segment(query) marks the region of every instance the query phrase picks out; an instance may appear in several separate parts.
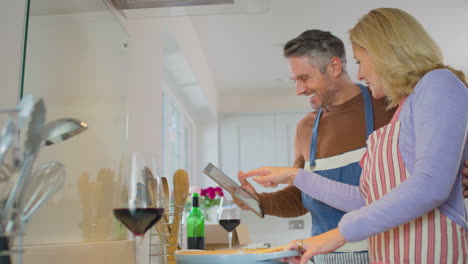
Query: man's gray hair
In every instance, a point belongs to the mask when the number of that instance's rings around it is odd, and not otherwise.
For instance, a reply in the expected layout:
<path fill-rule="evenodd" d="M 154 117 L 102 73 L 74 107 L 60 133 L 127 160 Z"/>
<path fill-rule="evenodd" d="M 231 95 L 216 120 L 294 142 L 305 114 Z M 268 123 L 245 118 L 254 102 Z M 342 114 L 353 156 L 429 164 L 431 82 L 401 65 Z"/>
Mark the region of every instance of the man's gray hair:
<path fill-rule="evenodd" d="M 304 32 L 297 37 L 287 42 L 283 50 L 284 55 L 286 58 L 291 57 L 298 57 L 307 56 L 311 64 L 319 68 L 321 73 L 325 73 L 327 65 L 333 57 L 338 57 L 342 63 L 342 71 L 346 73 L 346 57 L 344 45 L 340 39 L 329 32 L 315 29 L 313 30 L 308 30 Z"/>

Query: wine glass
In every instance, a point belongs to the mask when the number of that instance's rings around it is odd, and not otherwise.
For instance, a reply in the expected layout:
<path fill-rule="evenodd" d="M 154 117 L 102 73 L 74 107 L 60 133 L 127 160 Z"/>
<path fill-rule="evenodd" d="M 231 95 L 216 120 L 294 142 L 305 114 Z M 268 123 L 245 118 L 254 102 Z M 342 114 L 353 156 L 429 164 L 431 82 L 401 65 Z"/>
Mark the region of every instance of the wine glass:
<path fill-rule="evenodd" d="M 232 247 L 232 233 L 235 229 L 240 223 L 241 212 L 239 208 L 233 201 L 232 199 L 225 196 L 221 198 L 220 208 L 218 212 L 218 220 L 220 225 L 228 232 L 229 246 L 230 250 Z"/>
<path fill-rule="evenodd" d="M 151 153 L 132 152 L 134 153 L 124 154 L 120 165 L 119 174 L 120 188 L 114 198 L 114 215 L 127 229 L 133 233 L 135 244 L 135 263 L 139 264 L 140 250 L 144 234 L 162 218 L 164 211 L 164 197 L 162 187 L 161 179 L 153 174 L 157 172 L 155 159 Z"/>

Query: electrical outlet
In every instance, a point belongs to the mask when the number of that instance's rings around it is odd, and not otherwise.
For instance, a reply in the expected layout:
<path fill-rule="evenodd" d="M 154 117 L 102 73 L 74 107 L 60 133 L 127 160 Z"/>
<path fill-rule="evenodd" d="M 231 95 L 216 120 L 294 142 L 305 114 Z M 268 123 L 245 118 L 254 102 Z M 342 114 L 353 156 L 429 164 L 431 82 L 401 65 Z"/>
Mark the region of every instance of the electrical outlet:
<path fill-rule="evenodd" d="M 304 221 L 302 220 L 290 220 L 289 223 L 289 227 L 290 231 L 292 229 L 304 229 Z"/>

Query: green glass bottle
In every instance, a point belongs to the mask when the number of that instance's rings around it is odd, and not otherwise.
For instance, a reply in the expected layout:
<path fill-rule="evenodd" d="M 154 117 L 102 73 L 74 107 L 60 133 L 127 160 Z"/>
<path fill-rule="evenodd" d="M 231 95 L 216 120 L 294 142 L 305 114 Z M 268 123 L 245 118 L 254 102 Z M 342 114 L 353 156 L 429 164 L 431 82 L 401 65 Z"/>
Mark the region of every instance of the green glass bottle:
<path fill-rule="evenodd" d="M 191 211 L 188 215 L 186 223 L 187 231 L 187 248 L 190 249 L 201 249 L 201 250 L 205 249 L 205 221 L 203 213 L 199 210 L 199 193 L 192 193 L 192 207 Z"/>

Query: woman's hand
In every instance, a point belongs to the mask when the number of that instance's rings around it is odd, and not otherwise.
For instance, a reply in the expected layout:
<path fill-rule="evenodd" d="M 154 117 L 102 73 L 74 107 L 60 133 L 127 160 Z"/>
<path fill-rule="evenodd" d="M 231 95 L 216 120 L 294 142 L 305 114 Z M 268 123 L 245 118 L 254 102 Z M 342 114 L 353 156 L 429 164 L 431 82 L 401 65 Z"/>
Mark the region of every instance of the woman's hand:
<path fill-rule="evenodd" d="M 347 243 L 345 239 L 341 234 L 338 228 L 334 229 L 322 234 L 302 240 L 296 240 L 289 243 L 284 249 L 287 250 L 297 250 L 303 252 L 302 257 L 293 257 L 288 259 L 284 259 L 281 261 L 290 261 L 297 264 L 306 264 L 309 259 L 316 255 L 328 253 L 332 252 Z"/>
<path fill-rule="evenodd" d="M 254 181 L 255 181 L 265 187 L 273 188 L 280 184 L 291 184 L 294 180 L 299 169 L 295 168 L 281 167 L 263 167 L 261 168 L 246 172 L 238 176 L 241 178 L 245 179 L 249 177 L 253 177 Z"/>

